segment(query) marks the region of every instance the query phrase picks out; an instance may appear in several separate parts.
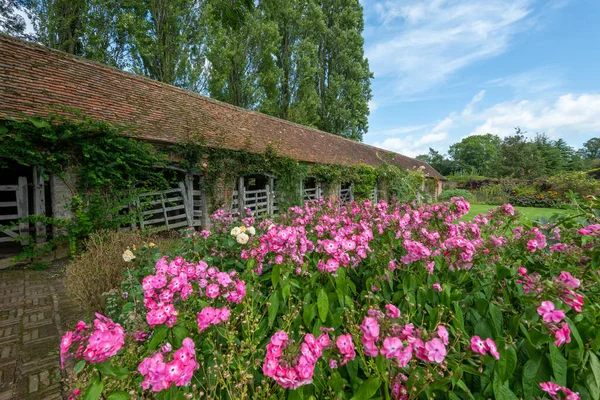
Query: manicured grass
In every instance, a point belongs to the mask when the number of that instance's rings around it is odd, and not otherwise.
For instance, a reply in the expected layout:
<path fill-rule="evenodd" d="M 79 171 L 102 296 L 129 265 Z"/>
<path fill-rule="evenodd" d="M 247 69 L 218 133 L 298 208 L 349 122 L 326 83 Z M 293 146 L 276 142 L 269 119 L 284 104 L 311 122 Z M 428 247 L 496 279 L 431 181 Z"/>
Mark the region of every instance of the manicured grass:
<path fill-rule="evenodd" d="M 515 209 L 521 212 L 521 221 L 527 221 L 536 220 L 543 216 L 548 217 L 548 218 L 555 214 L 571 214 L 575 212 L 571 210 L 548 208 L 522 207 L 515 207 Z M 471 208 L 468 214 L 463 217 L 462 220 L 468 221 L 478 214 L 487 213 L 490 209 L 498 207 L 494 205 L 476 204 L 471 204 Z"/>

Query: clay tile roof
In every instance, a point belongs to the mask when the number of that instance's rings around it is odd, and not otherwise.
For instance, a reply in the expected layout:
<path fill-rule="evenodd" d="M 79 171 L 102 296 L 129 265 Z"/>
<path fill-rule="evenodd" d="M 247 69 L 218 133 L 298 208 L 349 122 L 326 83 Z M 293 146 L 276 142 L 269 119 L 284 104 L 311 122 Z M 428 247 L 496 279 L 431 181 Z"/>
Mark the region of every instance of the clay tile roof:
<path fill-rule="evenodd" d="M 390 160 L 410 170 L 423 169 L 426 176 L 444 179 L 439 173 L 426 163 L 408 157 L 263 114 L 247 110 L 205 97 L 182 89 L 41 46 L 0 34 L 0 116 L 19 117 L 23 115 L 44 116 L 51 112 L 59 113 L 66 108 L 81 110 L 87 116 L 112 123 L 129 125 L 144 139 L 157 142 L 170 143 L 200 140 L 208 146 L 262 153 L 270 146 L 279 154 L 305 162 L 348 165 L 364 163 L 377 167 L 383 160 Z"/>

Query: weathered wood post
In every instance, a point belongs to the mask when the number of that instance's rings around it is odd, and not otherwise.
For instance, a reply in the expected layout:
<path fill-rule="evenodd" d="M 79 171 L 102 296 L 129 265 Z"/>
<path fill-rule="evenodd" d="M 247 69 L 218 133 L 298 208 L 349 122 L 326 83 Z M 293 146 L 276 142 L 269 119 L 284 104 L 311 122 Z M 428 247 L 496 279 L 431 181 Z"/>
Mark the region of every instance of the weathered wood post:
<path fill-rule="evenodd" d="M 193 193 L 190 197 L 190 193 L 187 180 L 187 174 L 186 176 L 185 182 L 179 182 L 179 187 L 182 195 L 186 217 L 186 221 L 189 228 L 193 226 Z M 165 210 L 165 220 L 167 220 L 167 215 Z M 164 205 L 164 200 L 163 203 Z M 168 222 L 167 225 L 168 227 Z"/>
<path fill-rule="evenodd" d="M 22 239 L 21 242 L 24 246 L 28 244 L 28 240 L 25 238 L 29 236 L 29 224 L 26 222 L 21 221 L 23 220 L 29 216 L 29 204 L 28 200 L 27 179 L 26 177 L 18 177 L 18 186 L 16 194 L 17 204 L 17 216 L 20 221 L 19 226 L 19 235 Z"/>
<path fill-rule="evenodd" d="M 245 192 L 244 181 L 244 177 L 239 177 L 238 180 L 238 210 L 241 216 L 243 214 L 245 207 Z"/>
<path fill-rule="evenodd" d="M 201 221 L 201 227 L 204 229 L 208 229 L 210 226 L 209 213 L 208 204 L 207 193 L 204 182 L 204 176 L 199 177 L 200 183 L 200 199 Z"/>
<path fill-rule="evenodd" d="M 267 206 L 268 206 L 267 211 L 267 215 L 272 216 L 274 213 L 275 194 L 276 195 L 274 188 L 274 178 L 271 176 L 269 176 L 269 183 L 267 187 L 267 197 L 268 201 Z"/>
<path fill-rule="evenodd" d="M 45 184 L 44 179 L 38 167 L 33 167 L 33 188 L 34 214 L 37 216 L 46 216 L 45 190 Z M 40 243 L 45 241 L 46 231 L 46 224 L 38 221 L 35 225 L 36 239 L 36 243 Z"/>

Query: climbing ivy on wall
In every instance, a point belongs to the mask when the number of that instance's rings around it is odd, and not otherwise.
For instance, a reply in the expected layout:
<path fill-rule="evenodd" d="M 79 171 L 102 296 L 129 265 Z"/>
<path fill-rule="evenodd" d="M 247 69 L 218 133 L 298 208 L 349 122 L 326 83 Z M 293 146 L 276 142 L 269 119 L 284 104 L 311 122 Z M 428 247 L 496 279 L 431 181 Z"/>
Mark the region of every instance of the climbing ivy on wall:
<path fill-rule="evenodd" d="M 64 178 L 69 174 L 74 174 L 74 196 L 69 206 L 75 217 L 71 222 L 50 217 L 32 216 L 28 222 L 39 222 L 57 227 L 62 234 L 47 238 L 45 248 L 51 250 L 61 242 L 67 241 L 73 250 L 92 232 L 104 229 L 115 229 L 128 223 L 132 216 L 122 211 L 135 194 L 135 190 L 146 191 L 167 188 L 167 181 L 160 167 L 167 166 L 167 157 L 150 144 L 131 137 L 132 132 L 125 127 L 116 127 L 104 122 L 93 120 L 71 111 L 77 118 L 53 115 L 46 119 L 34 117 L 19 119 L 6 118 L 0 129 L 0 170 L 7 167 L 10 161 L 26 166 L 37 167 L 45 179 L 52 173 Z M 31 253 L 38 253 L 44 250 L 35 247 L 35 241 L 31 241 Z"/>
<path fill-rule="evenodd" d="M 276 180 L 275 189 L 280 207 L 284 208 L 301 204 L 302 200 L 299 190 L 301 182 L 307 175 L 308 169 L 306 165 L 288 157 L 280 156 L 271 148 L 267 148 L 264 154 L 259 154 L 242 151 L 238 151 L 221 148 L 212 148 L 203 144 L 203 139 L 196 142 L 189 142 L 174 145 L 171 149 L 174 153 L 182 157 L 181 166 L 185 169 L 200 174 L 203 179 L 204 188 L 209 198 L 213 198 L 217 191 L 219 182 L 227 182 L 234 184 L 237 177 L 252 174 L 272 174 Z"/>
<path fill-rule="evenodd" d="M 408 171 L 392 163 L 383 162 L 378 168 L 362 164 L 354 166 L 307 164 L 278 154 L 270 147 L 263 154 L 208 147 L 201 140 L 160 148 L 137 139 L 131 129 L 83 117 L 70 109 L 70 117 L 52 115 L 47 119 L 33 118 L 15 119 L 6 118 L 0 129 L 0 169 L 8 165 L 8 160 L 27 166 L 36 166 L 46 178 L 52 173 L 62 177 L 69 173 L 74 173 L 76 192 L 70 205 L 75 217 L 73 221 L 59 221 L 53 218 L 32 216 L 30 222 L 41 222 L 61 227 L 73 249 L 92 232 L 102 229 L 115 229 L 126 224 L 132 216 L 122 212 L 124 206 L 131 202 L 137 191 L 153 191 L 168 188 L 168 174 L 162 167 L 169 166 L 168 153 L 177 155 L 179 168 L 199 175 L 209 198 L 214 198 L 223 182 L 234 187 L 237 177 L 252 174 L 271 174 L 275 180 L 275 190 L 280 209 L 302 204 L 301 181 L 310 176 L 332 188 L 339 184 L 352 183 L 354 196 L 357 200 L 369 198 L 376 184 L 380 184 L 387 196 L 406 201 L 413 200 L 424 179 L 421 173 Z M 54 246 L 50 240 L 45 247 Z"/>

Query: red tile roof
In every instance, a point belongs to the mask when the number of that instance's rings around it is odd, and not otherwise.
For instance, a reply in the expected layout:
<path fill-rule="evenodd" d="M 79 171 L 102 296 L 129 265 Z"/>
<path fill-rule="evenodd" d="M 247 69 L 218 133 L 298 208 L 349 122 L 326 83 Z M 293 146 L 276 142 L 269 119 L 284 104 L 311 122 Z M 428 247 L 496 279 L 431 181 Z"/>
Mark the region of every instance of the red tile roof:
<path fill-rule="evenodd" d="M 444 178 L 427 163 L 311 128 L 220 102 L 182 89 L 41 46 L 0 34 L 0 116 L 18 117 L 24 115 L 46 116 L 50 112 L 60 113 L 65 107 L 80 110 L 89 117 L 117 124 L 126 124 L 136 130 L 141 138 L 157 142 L 170 143 L 201 140 L 208 146 L 262 153 L 270 146 L 279 154 L 305 162 L 348 165 L 365 164 L 378 166 L 385 158 L 411 170 L 422 168 L 428 177 Z"/>

